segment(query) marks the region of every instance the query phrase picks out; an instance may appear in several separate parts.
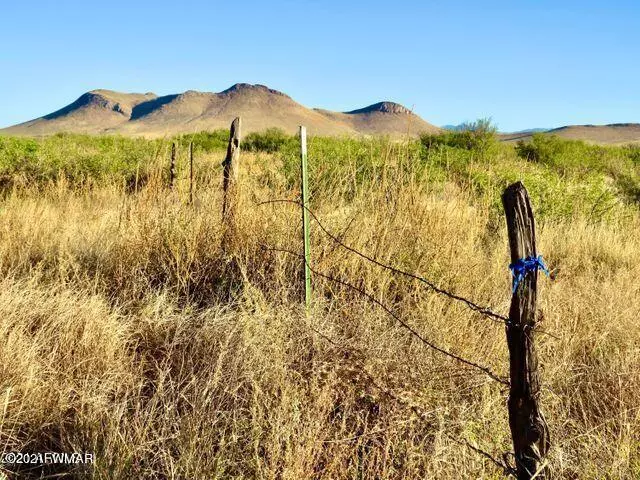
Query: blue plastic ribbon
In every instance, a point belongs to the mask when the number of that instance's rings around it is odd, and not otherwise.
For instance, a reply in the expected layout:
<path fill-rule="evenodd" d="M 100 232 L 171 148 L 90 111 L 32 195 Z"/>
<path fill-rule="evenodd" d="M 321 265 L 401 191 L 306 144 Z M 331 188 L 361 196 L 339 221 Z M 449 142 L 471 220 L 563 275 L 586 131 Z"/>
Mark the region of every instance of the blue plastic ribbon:
<path fill-rule="evenodd" d="M 533 271 L 542 270 L 548 277 L 550 273 L 544 262 L 542 255 L 536 256 L 530 256 L 526 258 L 518 260 L 508 266 L 511 271 L 513 276 L 513 292 L 515 293 L 519 285 L 528 273 Z"/>

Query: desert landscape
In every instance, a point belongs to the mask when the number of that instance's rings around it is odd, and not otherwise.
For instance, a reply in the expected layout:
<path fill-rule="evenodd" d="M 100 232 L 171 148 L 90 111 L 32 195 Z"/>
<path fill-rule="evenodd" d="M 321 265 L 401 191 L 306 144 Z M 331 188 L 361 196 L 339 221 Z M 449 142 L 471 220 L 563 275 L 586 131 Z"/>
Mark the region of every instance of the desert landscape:
<path fill-rule="evenodd" d="M 326 0 L 322 2 L 82 1 L 4 3 L 0 33 L 0 424 L 0 480 L 640 480 L 640 61 L 640 2 L 371 2 Z"/>

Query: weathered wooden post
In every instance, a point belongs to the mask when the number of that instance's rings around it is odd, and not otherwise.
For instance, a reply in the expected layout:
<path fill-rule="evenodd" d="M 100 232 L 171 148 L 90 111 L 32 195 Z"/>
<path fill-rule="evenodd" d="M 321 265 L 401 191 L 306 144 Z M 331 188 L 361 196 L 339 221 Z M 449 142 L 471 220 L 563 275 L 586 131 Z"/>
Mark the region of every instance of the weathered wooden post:
<path fill-rule="evenodd" d="M 193 142 L 190 142 L 189 145 L 189 205 L 193 205 Z"/>
<path fill-rule="evenodd" d="M 175 172 L 176 150 L 176 143 L 172 141 L 171 156 L 170 160 L 169 181 L 169 189 L 173 189 L 175 178 Z"/>
<path fill-rule="evenodd" d="M 506 217 L 511 256 L 511 267 L 514 273 L 514 288 L 506 331 L 507 342 L 510 356 L 510 392 L 508 402 L 509 421 L 516 461 L 517 476 L 518 480 L 524 480 L 549 478 L 545 458 L 550 446 L 550 441 L 548 427 L 539 406 L 540 382 L 535 342 L 537 272 L 540 265 L 536 250 L 534 217 L 527 191 L 522 183 L 518 182 L 505 189 L 502 199 Z"/>
<path fill-rule="evenodd" d="M 237 184 L 239 172 L 240 147 L 241 129 L 241 120 L 238 116 L 233 121 L 230 127 L 230 134 L 226 157 L 223 163 L 223 205 L 222 212 L 224 228 L 223 243 L 226 246 L 234 235 L 235 229 L 235 217 L 238 198 L 238 191 Z"/>
<path fill-rule="evenodd" d="M 309 206 L 308 172 L 307 163 L 307 146 L 306 129 L 303 125 L 299 127 L 301 151 L 301 189 L 303 236 L 304 275 L 304 295 L 305 305 L 308 313 L 311 303 L 311 280 L 310 257 L 310 241 L 309 218 L 308 210 Z"/>

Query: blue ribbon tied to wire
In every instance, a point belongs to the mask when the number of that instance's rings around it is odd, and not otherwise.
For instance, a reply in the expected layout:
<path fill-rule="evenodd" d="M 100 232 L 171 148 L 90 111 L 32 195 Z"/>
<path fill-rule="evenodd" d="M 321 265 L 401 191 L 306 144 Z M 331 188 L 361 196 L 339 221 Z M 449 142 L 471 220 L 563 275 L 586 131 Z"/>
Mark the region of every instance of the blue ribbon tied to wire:
<path fill-rule="evenodd" d="M 549 277 L 550 273 L 543 259 L 542 255 L 537 256 L 531 256 L 517 260 L 517 261 L 509 265 L 509 269 L 511 270 L 513 277 L 513 293 L 515 293 L 519 285 L 524 278 L 530 272 L 541 270 Z"/>

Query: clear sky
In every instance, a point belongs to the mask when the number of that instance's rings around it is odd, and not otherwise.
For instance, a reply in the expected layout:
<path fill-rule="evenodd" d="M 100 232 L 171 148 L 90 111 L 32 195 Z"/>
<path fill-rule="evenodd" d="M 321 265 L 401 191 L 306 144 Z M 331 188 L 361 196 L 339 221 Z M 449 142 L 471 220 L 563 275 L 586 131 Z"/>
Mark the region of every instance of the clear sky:
<path fill-rule="evenodd" d="M 640 1 L 511 0 L 507 1 L 392 1 L 362 0 L 288 1 L 135 1 L 27 1 L 7 0 L 2 6 L 0 26 L 0 127 L 44 115 L 73 101 L 84 92 L 96 88 L 165 94 L 189 90 L 220 91 L 237 82 L 260 83 L 284 92 L 306 106 L 345 111 L 386 99 L 402 103 L 433 124 L 441 125 L 490 116 L 502 131 L 580 123 L 640 122 Z"/>

